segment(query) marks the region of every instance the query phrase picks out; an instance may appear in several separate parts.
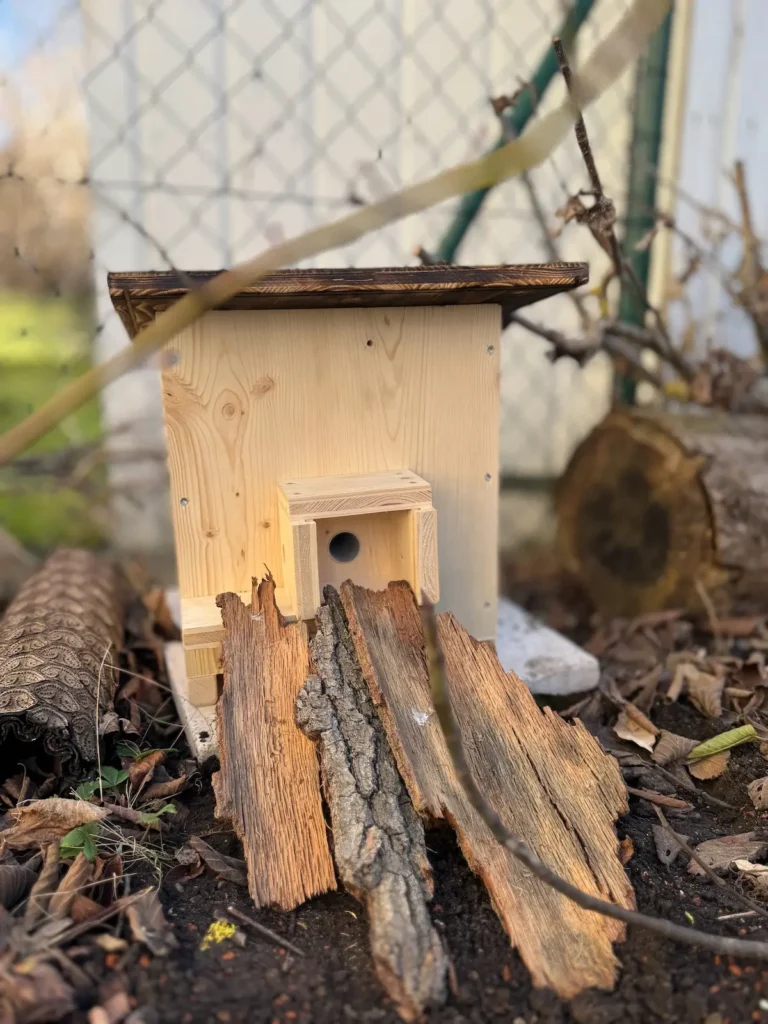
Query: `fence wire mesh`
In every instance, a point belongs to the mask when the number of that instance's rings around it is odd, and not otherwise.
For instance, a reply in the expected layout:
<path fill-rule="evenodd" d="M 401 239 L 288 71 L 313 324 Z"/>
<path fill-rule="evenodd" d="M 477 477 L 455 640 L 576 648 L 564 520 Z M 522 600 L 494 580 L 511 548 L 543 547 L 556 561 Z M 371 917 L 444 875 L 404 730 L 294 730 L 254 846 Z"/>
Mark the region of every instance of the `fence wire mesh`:
<path fill-rule="evenodd" d="M 569 6 L 556 0 L 255 0 L 0 0 L 3 28 L 0 182 L 5 389 L 0 406 L 6 424 L 40 399 L 26 384 L 20 391 L 12 370 L 35 358 L 50 368 L 40 376 L 42 390 L 76 369 L 84 357 L 102 359 L 128 342 L 106 294 L 107 271 L 168 268 L 222 268 L 284 238 L 489 148 L 499 132 L 488 98 L 512 93 L 530 78 Z M 110 529 L 126 547 L 161 548 L 169 538 L 157 367 L 135 371 L 105 393 L 99 409 L 85 412 L 27 459 L 33 468 L 58 471 L 56 487 L 87 481 L 86 498 L 74 502 L 96 532 Z M 502 353 L 502 475 L 510 482 L 552 478 L 609 402 L 610 370 L 599 357 L 582 370 L 566 359 L 551 365 L 546 344 L 513 325 L 505 334 Z M 590 260 L 595 280 L 605 265 L 589 234 L 568 228 L 553 242 L 558 207 L 587 182 L 575 143 L 570 139 L 526 181 L 515 180 L 492 191 L 458 253 L 462 263 L 539 262 L 553 257 Z M 447 203 L 314 261 L 323 266 L 403 265 L 415 262 L 415 249 L 434 247 L 456 210 Z M 589 112 L 590 135 L 607 192 L 623 210 L 634 81 L 632 69 Z M 572 49 L 588 53 L 625 12 L 629 0 L 597 0 Z M 509 509 L 506 539 L 517 543 L 541 529 L 545 506 L 529 494 Z M 551 328 L 571 328 L 574 312 L 566 296 L 548 301 L 541 314 Z M 543 99 L 542 110 L 563 97 L 559 79 Z M 108 439 L 95 457 L 92 441 L 100 428 Z M 0 518 L 11 515 L 0 493 Z"/>

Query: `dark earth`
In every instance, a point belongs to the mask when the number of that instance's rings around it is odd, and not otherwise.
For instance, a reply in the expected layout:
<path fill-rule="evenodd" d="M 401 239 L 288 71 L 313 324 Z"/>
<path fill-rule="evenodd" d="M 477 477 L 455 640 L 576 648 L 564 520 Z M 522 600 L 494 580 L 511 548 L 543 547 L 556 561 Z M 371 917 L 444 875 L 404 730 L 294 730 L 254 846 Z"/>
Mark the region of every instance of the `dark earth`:
<path fill-rule="evenodd" d="M 154 1008 L 161 1022 L 294 1022 L 298 1024 L 338 1024 L 345 1021 L 374 1021 L 391 1024 L 399 1020 L 376 979 L 369 956 L 364 912 L 353 898 L 340 892 L 316 898 L 292 913 L 254 910 L 245 890 L 227 882 L 216 882 L 209 872 L 188 881 L 169 880 L 163 887 L 162 899 L 181 945 L 167 958 L 152 958 L 133 945 L 114 969 L 124 971 L 139 1006 Z M 615 991 L 586 991 L 567 1004 L 547 990 L 532 989 L 525 967 L 511 948 L 480 879 L 469 870 L 449 828 L 428 834 L 428 846 L 435 877 L 434 918 L 446 941 L 455 968 L 457 991 L 430 1019 L 451 1024 L 502 1020 L 517 1024 L 612 1024 L 616 1022 L 704 1022 L 715 1024 L 768 1021 L 768 964 L 739 962 L 673 944 L 641 929 L 629 929 L 627 941 L 616 949 L 621 966 Z M 658 820 L 649 804 L 631 797 L 630 812 L 617 823 L 618 837 L 632 839 L 634 854 L 627 866 L 641 911 L 688 925 L 720 934 L 768 940 L 768 931 L 749 916 L 718 922 L 717 917 L 743 910 L 710 881 L 688 874 L 685 856 L 666 868 L 657 859 L 651 828 Z M 763 826 L 747 797 L 745 785 L 766 772 L 766 762 L 755 746 L 736 748 L 725 776 L 701 787 L 733 805 L 733 811 L 698 803 L 690 812 L 668 812 L 670 822 L 696 842 Z M 200 945 L 217 909 L 236 905 L 301 949 L 305 957 L 297 957 L 250 934 L 244 949 L 227 940 L 202 952 Z M 204 778 L 199 792 L 186 798 L 190 813 L 183 831 L 203 836 L 221 852 L 241 856 L 240 844 L 215 816 L 209 778 Z M 702 737 L 702 717 L 684 705 L 658 708 L 657 725 Z M 708 735 L 718 731 L 718 723 L 707 723 Z"/>

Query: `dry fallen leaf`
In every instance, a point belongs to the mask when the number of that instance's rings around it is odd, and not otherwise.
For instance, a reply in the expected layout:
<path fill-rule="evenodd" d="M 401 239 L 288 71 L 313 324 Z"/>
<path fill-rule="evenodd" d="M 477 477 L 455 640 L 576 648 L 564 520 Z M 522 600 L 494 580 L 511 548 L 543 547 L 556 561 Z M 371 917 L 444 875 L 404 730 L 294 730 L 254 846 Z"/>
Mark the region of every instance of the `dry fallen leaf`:
<path fill-rule="evenodd" d="M 722 775 L 726 768 L 730 757 L 730 750 L 724 750 L 709 757 L 698 760 L 688 764 L 687 766 L 691 775 L 700 780 L 714 779 Z"/>
<path fill-rule="evenodd" d="M 652 754 L 652 760 L 656 763 L 663 766 L 670 763 L 683 760 L 698 742 L 662 729 L 659 736 Z"/>
<path fill-rule="evenodd" d="M 6 909 L 10 909 L 23 898 L 36 880 L 36 874 L 25 867 L 17 864 L 0 864 L 0 905 Z"/>
<path fill-rule="evenodd" d="M 46 849 L 43 865 L 38 878 L 32 888 L 26 904 L 24 916 L 24 924 L 28 931 L 42 918 L 47 915 L 49 902 L 58 885 L 59 866 L 60 862 L 59 851 L 59 841 L 55 840 Z"/>
<path fill-rule="evenodd" d="M 41 1024 L 58 1021 L 75 1010 L 74 991 L 62 977 L 53 965 L 44 960 L 30 957 L 18 963 L 4 973 L 3 982 L 3 1003 L 11 1008 L 11 1013 L 2 1019 L 17 1024 Z"/>
<path fill-rule="evenodd" d="M 248 883 L 246 865 L 244 861 L 220 853 L 199 837 L 192 835 L 189 839 L 187 844 L 207 865 L 214 873 L 227 880 L 246 887 Z"/>
<path fill-rule="evenodd" d="M 714 870 L 723 870 L 729 867 L 735 860 L 742 859 L 748 860 L 759 857 L 764 853 L 768 845 L 764 840 L 757 840 L 755 831 L 716 838 L 706 841 L 695 847 L 696 853 Z M 704 871 L 695 861 L 691 860 L 688 866 L 688 872 L 697 875 L 705 875 Z"/>
<path fill-rule="evenodd" d="M 711 718 L 718 718 L 722 713 L 722 694 L 725 683 L 725 677 L 712 675 L 696 669 L 695 673 L 690 673 L 687 678 L 689 699 L 700 712 Z"/>
<path fill-rule="evenodd" d="M 182 791 L 186 784 L 187 780 L 185 776 L 181 776 L 177 778 L 172 778 L 164 782 L 155 782 L 148 786 L 143 790 L 141 798 L 142 803 L 155 799 L 166 799 Z"/>
<path fill-rule="evenodd" d="M 90 920 L 103 914 L 105 908 L 90 897 L 81 892 L 75 895 L 69 909 L 69 915 L 74 923 L 81 923 L 85 921 Z"/>
<path fill-rule="evenodd" d="M 150 781 L 154 773 L 156 767 L 165 760 L 165 752 L 161 750 L 156 750 L 140 758 L 131 762 L 128 766 L 129 777 L 131 785 L 134 791 L 140 790 L 144 785 Z"/>
<path fill-rule="evenodd" d="M 7 812 L 15 824 L 10 828 L 2 832 L 2 840 L 10 850 L 25 849 L 35 846 L 41 846 L 58 839 L 85 823 L 104 819 L 108 812 L 106 808 L 100 807 L 83 800 L 50 797 L 43 800 L 36 800 Z"/>
<path fill-rule="evenodd" d="M 91 881 L 94 871 L 94 865 L 86 857 L 84 853 L 80 852 L 71 864 L 49 901 L 48 912 L 51 917 L 67 917 L 76 895 Z"/>
<path fill-rule="evenodd" d="M 764 894 L 768 892 L 768 865 L 753 863 L 747 859 L 739 859 L 734 861 L 733 866 L 743 875 L 747 877 L 750 881 L 760 892 Z"/>
<path fill-rule="evenodd" d="M 623 867 L 633 858 L 635 852 L 633 842 L 631 837 L 627 836 L 619 842 L 619 859 Z"/>
<path fill-rule="evenodd" d="M 178 944 L 170 926 L 166 920 L 156 890 L 150 887 L 142 891 L 127 907 L 126 911 L 133 938 L 145 944 L 156 956 L 164 956 Z"/>
<path fill-rule="evenodd" d="M 92 941 L 105 952 L 109 953 L 122 952 L 128 948 L 128 942 L 108 932 L 93 936 Z"/>
<path fill-rule="evenodd" d="M 652 830 L 657 854 L 661 862 L 666 866 L 671 865 L 676 859 L 682 850 L 682 848 L 676 838 L 666 829 L 660 825 L 653 825 Z M 684 842 L 688 843 L 690 837 L 682 833 L 677 833 Z"/>
<path fill-rule="evenodd" d="M 718 631 L 722 635 L 737 638 L 746 638 L 752 636 L 764 626 L 766 621 L 765 615 L 752 615 L 718 619 L 717 624 Z M 711 626 L 708 622 L 704 622 L 701 627 L 711 632 Z"/>
<path fill-rule="evenodd" d="M 687 662 L 680 662 L 674 666 L 672 682 L 671 682 L 666 694 L 666 700 L 672 702 L 677 701 L 681 695 L 687 682 L 689 673 L 693 666 Z M 666 662 L 670 668 L 669 661 L 669 657 Z"/>
<path fill-rule="evenodd" d="M 632 742 L 648 751 L 652 751 L 659 731 L 642 712 L 628 701 L 620 712 L 614 727 L 614 731 L 618 737 L 626 741 Z"/>
<path fill-rule="evenodd" d="M 768 809 L 768 776 L 755 780 L 748 785 L 747 790 L 755 809 L 760 810 L 764 810 Z"/>

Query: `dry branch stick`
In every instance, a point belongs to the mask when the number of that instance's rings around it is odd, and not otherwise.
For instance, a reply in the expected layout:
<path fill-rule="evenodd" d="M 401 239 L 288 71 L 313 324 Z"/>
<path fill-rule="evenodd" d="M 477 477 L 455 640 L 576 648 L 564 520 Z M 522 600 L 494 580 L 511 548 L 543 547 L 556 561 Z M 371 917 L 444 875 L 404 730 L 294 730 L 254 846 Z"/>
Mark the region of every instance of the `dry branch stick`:
<path fill-rule="evenodd" d="M 713 882 L 728 893 L 734 900 L 764 918 L 768 918 L 768 908 L 762 906 L 755 901 L 744 895 L 718 875 L 711 867 L 671 826 L 660 808 L 657 805 L 654 809 L 662 826 L 675 840 L 683 851 L 696 862 Z"/>
<path fill-rule="evenodd" d="M 745 957 L 768 961 L 768 943 L 717 936 L 633 911 L 591 895 L 568 882 L 542 862 L 527 845 L 515 836 L 503 823 L 477 786 L 466 761 L 460 731 L 454 716 L 447 685 L 443 655 L 438 636 L 434 609 L 426 595 L 422 595 L 422 617 L 432 699 L 458 781 L 470 802 L 496 839 L 514 856 L 524 863 L 536 877 L 584 909 L 648 930 L 672 940 L 721 954 Z"/>
<path fill-rule="evenodd" d="M 479 159 L 449 169 L 324 226 L 274 246 L 262 254 L 227 271 L 178 300 L 136 335 L 133 343 L 65 387 L 31 415 L 0 437 L 0 465 L 8 462 L 100 390 L 139 363 L 195 321 L 271 271 L 351 243 L 366 234 L 454 196 L 489 187 L 540 164 L 564 138 L 579 109 L 591 104 L 642 50 L 646 42 L 667 14 L 671 0 L 637 0 L 598 47 L 589 62 L 574 80 L 574 90 L 561 105 L 509 144 Z"/>
<path fill-rule="evenodd" d="M 551 262 L 559 262 L 562 258 L 557 245 L 548 227 L 544 210 L 536 185 L 529 171 L 523 171 L 520 176 L 528 194 L 531 208 L 540 231 L 543 245 Z M 507 142 L 512 141 L 515 137 L 512 126 L 508 118 L 504 116 L 507 105 L 498 100 L 491 100 L 492 106 L 500 125 L 503 139 Z M 583 296 L 574 290 L 566 293 L 577 311 L 583 331 L 588 332 L 590 325 L 590 320 L 586 307 Z M 514 99 L 507 104 L 514 107 Z M 507 326 L 503 321 L 502 327 Z"/>
<path fill-rule="evenodd" d="M 692 380 L 695 374 L 691 366 L 674 347 L 660 311 L 650 303 L 643 286 L 630 263 L 625 259 L 614 228 L 616 213 L 613 201 L 605 195 L 589 140 L 583 116 L 580 112 L 575 123 L 575 134 L 590 180 L 594 206 L 585 210 L 581 219 L 590 229 L 595 238 L 613 262 L 615 275 L 628 278 L 645 309 L 653 315 L 662 344 L 655 351 L 686 381 Z M 569 95 L 578 102 L 577 86 L 561 39 L 555 37 L 553 44 Z"/>

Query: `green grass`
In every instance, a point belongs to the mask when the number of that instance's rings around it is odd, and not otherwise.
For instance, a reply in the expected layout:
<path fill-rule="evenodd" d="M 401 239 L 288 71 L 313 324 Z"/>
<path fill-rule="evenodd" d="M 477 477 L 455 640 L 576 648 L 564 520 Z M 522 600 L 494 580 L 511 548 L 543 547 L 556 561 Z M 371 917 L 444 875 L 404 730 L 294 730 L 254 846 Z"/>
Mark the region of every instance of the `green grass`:
<path fill-rule="evenodd" d="M 65 299 L 43 299 L 0 294 L 0 433 L 16 424 L 90 365 L 91 322 L 88 311 Z M 51 479 L 22 476 L 4 468 L 0 473 L 0 523 L 28 547 L 42 551 L 59 544 L 93 545 L 103 538 L 87 514 L 88 499 L 77 491 L 60 487 Z M 68 418 L 23 454 L 28 455 L 52 452 L 97 438 L 100 433 L 99 401 L 92 401 Z"/>

